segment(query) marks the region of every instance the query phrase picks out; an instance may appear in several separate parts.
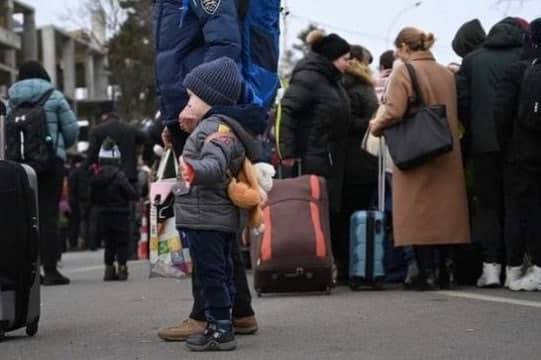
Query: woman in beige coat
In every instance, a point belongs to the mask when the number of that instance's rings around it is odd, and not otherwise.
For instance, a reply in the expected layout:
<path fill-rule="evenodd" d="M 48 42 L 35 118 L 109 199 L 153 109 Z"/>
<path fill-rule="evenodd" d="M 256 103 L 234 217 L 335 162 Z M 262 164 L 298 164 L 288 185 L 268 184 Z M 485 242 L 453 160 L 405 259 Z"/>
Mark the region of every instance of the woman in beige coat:
<path fill-rule="evenodd" d="M 409 100 L 414 96 L 410 77 L 404 62 L 411 63 L 416 71 L 423 98 L 428 105 L 439 104 L 446 105 L 449 124 L 454 140 L 453 151 L 433 159 L 414 169 L 402 171 L 395 167 L 393 181 L 394 234 L 396 246 L 414 246 L 420 270 L 418 289 L 422 290 L 435 288 L 436 281 L 435 258 L 439 254 L 439 286 L 446 289 L 449 285 L 449 274 L 448 247 L 443 245 L 463 244 L 470 242 L 470 231 L 466 192 L 458 128 L 456 87 L 453 74 L 445 67 L 436 62 L 430 50 L 434 43 L 434 36 L 415 28 L 404 28 L 395 40 L 396 52 L 400 60 L 395 63 L 384 99 L 375 119 L 371 121 L 371 132 L 377 136 L 382 136 L 385 129 L 402 120 L 407 111 Z"/>

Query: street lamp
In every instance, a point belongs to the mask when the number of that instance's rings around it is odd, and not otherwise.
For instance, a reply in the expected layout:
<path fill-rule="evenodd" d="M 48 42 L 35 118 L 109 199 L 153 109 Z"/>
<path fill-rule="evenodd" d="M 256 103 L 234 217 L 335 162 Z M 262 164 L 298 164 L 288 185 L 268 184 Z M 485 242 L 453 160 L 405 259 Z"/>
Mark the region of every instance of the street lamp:
<path fill-rule="evenodd" d="M 390 40 L 391 32 L 401 16 L 410 11 L 419 7 L 423 4 L 423 1 L 416 1 L 415 3 L 410 6 L 408 6 L 399 11 L 395 16 L 391 22 L 387 30 L 386 41 L 386 45 L 389 46 Z"/>

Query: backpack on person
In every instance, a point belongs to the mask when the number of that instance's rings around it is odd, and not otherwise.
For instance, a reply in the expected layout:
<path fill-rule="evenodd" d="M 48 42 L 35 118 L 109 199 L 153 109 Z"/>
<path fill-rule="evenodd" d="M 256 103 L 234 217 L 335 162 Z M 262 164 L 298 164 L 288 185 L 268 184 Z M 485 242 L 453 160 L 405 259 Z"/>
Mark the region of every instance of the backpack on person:
<path fill-rule="evenodd" d="M 50 89 L 43 94 L 38 100 L 34 102 L 26 101 L 13 108 L 7 117 L 5 129 L 6 137 L 6 159 L 17 162 L 26 164 L 32 167 L 38 175 L 45 173 L 52 168 L 56 154 L 56 150 L 60 129 L 59 125 L 56 140 L 56 144 L 53 144 L 53 140 L 49 132 L 46 112 L 44 106 L 54 91 L 54 89 Z"/>
<path fill-rule="evenodd" d="M 535 59 L 526 70 L 522 83 L 518 112 L 518 121 L 521 126 L 527 130 L 531 130 L 537 132 L 541 131 L 541 59 Z"/>
<path fill-rule="evenodd" d="M 278 70 L 280 27 L 280 0 L 239 0 L 239 16 L 241 20 L 242 46 L 243 50 L 241 56 L 243 77 L 257 98 L 257 102 L 266 108 L 270 108 L 273 104 L 279 85 Z"/>

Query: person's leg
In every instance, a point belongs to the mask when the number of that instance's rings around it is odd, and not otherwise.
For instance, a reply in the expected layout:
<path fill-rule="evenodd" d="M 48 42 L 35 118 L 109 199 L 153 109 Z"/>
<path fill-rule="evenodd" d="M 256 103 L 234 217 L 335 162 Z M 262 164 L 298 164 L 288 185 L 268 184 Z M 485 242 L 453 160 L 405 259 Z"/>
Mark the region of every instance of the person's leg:
<path fill-rule="evenodd" d="M 231 253 L 233 277 L 233 281 L 236 292 L 233 303 L 233 308 L 232 310 L 233 318 L 241 318 L 253 316 L 255 315 L 252 305 L 252 299 L 244 263 L 241 252 L 240 241 L 241 233 L 239 233 L 231 244 Z"/>
<path fill-rule="evenodd" d="M 528 212 L 535 209 L 526 209 L 528 198 L 531 194 L 526 194 L 524 183 L 524 174 L 514 174 L 519 170 L 513 167 L 506 170 L 505 183 L 505 209 L 506 209 L 504 234 L 507 250 L 506 254 L 507 266 L 512 267 L 517 267 L 522 266 L 524 256 L 526 248 L 526 238 L 528 234 L 525 231 L 525 221 L 524 216 L 528 217 Z"/>
<path fill-rule="evenodd" d="M 206 306 L 205 313 L 208 322 L 207 329 L 201 334 L 190 336 L 187 340 L 188 348 L 195 351 L 216 350 L 233 350 L 236 346 L 233 332 L 231 312 L 232 304 L 231 300 L 233 295 L 231 291 L 231 260 L 229 256 L 232 243 L 235 239 L 235 234 L 210 231 L 187 231 L 195 265 L 198 269 L 197 278 L 201 287 Z"/>
<path fill-rule="evenodd" d="M 474 235 L 482 245 L 484 262 L 491 264 L 501 264 L 503 257 L 503 169 L 498 154 L 484 154 L 474 159 L 475 192 L 477 196 L 478 212 L 476 221 L 474 223 Z"/>
<path fill-rule="evenodd" d="M 57 159 L 55 166 L 50 172 L 42 176 L 38 177 L 38 188 L 40 240 L 41 260 L 44 271 L 44 285 L 59 285 L 68 284 L 69 280 L 61 275 L 57 269 L 57 261 L 59 253 L 59 231 L 58 227 L 59 211 L 59 203 L 61 194 L 63 174 L 64 169 L 62 160 Z"/>
<path fill-rule="evenodd" d="M 434 246 L 414 246 L 415 255 L 419 271 L 419 275 L 413 286 L 418 290 L 433 290 L 435 286 L 435 281 L 434 268 L 435 264 L 434 259 Z"/>
<path fill-rule="evenodd" d="M 114 239 L 116 259 L 118 264 L 118 280 L 122 281 L 126 281 L 129 275 L 128 272 L 127 264 L 130 252 L 130 230 L 129 232 L 130 219 L 128 211 L 124 213 L 116 213 L 110 218 L 115 221 L 113 227 L 112 227 Z"/>
<path fill-rule="evenodd" d="M 78 244 L 78 240 L 80 235 L 81 221 L 81 208 L 78 202 L 72 202 L 70 205 L 72 211 L 71 216 L 69 220 L 69 242 L 70 250 L 77 248 Z"/>

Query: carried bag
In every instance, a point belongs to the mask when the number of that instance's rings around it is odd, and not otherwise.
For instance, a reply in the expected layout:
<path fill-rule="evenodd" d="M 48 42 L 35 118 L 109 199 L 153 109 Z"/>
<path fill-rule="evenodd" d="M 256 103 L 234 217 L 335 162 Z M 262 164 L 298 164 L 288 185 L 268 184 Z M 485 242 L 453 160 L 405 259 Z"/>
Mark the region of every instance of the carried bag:
<path fill-rule="evenodd" d="M 150 268 L 151 268 L 150 277 L 161 277 L 181 279 L 189 276 L 192 272 L 192 263 L 190 255 L 188 239 L 185 233 L 179 232 L 176 227 L 174 208 L 174 194 L 173 189 L 177 183 L 176 177 L 172 178 L 163 178 L 166 172 L 168 167 L 172 167 L 175 174 L 178 174 L 178 162 L 172 149 L 168 148 L 161 159 L 157 174 L 157 180 L 151 184 L 150 191 Z"/>
<path fill-rule="evenodd" d="M 445 105 L 427 105 L 422 95 L 414 67 L 410 64 L 406 63 L 406 67 L 410 76 L 414 92 L 413 100 L 409 104 L 407 113 L 403 120 L 395 125 L 384 130 L 384 134 L 389 151 L 396 166 L 401 170 L 407 170 L 415 168 L 441 155 L 451 152 L 453 148 L 453 138 L 449 126 L 447 115 L 447 110 Z"/>

